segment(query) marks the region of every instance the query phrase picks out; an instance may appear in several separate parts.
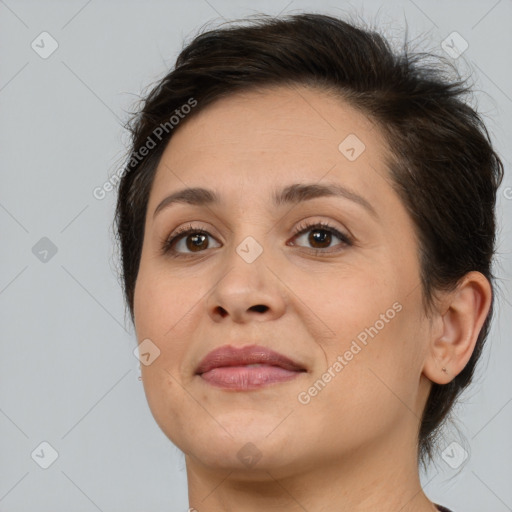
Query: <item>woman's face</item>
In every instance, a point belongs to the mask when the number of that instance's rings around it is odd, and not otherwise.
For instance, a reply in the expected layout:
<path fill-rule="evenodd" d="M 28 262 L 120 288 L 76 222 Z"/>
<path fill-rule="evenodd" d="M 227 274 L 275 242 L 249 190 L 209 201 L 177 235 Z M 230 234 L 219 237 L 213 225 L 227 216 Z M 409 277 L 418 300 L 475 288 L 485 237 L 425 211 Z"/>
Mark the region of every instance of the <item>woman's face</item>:
<path fill-rule="evenodd" d="M 159 163 L 150 195 L 134 304 L 137 339 L 151 355 L 141 367 L 143 383 L 150 409 L 161 430 L 187 455 L 187 464 L 216 469 L 237 469 L 240 475 L 260 469 L 283 475 L 358 458 L 400 456 L 415 449 L 417 429 L 431 383 L 422 373 L 428 350 L 428 322 L 423 315 L 417 248 L 412 221 L 392 187 L 384 161 L 387 146 L 377 126 L 341 100 L 307 87 L 282 87 L 234 95 L 215 102 L 177 128 Z M 294 361 L 303 371 L 290 372 L 262 367 L 241 367 L 197 374 L 200 361 L 211 351 L 227 345 L 237 348 L 258 345 L 279 353 Z M 201 187 L 216 195 L 217 201 L 177 201 L 155 210 L 166 197 L 184 189 Z M 163 246 L 181 227 L 204 231 L 181 236 L 164 251 Z M 255 385 L 270 375 L 287 376 L 284 380 Z"/>

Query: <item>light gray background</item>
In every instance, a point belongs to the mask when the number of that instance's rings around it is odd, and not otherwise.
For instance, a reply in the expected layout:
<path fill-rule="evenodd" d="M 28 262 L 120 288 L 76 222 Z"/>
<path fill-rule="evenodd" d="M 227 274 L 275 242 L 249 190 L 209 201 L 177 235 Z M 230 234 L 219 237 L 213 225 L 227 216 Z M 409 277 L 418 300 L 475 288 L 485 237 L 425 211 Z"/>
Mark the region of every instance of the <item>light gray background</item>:
<path fill-rule="evenodd" d="M 499 193 L 499 301 L 494 326 L 475 381 L 456 411 L 458 429 L 448 428 L 440 452 L 454 441 L 468 451 L 468 459 L 457 469 L 452 469 L 442 456 L 421 481 L 430 499 L 453 508 L 455 512 L 512 511 L 511 458 L 512 392 L 510 306 L 512 181 L 510 174 L 512 120 L 512 1 L 450 1 L 340 2 L 287 0 L 254 2 L 221 0 L 161 1 L 30 1 L 0 0 L 0 103 L 1 177 L 0 200 L 1 248 L 0 301 L 1 320 L 0 395 L 0 512 L 184 511 L 188 507 L 184 458 L 158 428 L 147 405 L 139 375 L 139 362 L 132 353 L 137 343 L 126 313 L 116 273 L 117 262 L 111 231 L 115 191 L 98 201 L 91 192 L 117 170 L 127 138 L 120 127 L 142 88 L 165 74 L 183 45 L 205 21 L 238 18 L 258 11 L 274 15 L 308 10 L 343 15 L 344 10 L 378 22 L 383 31 L 400 42 L 407 19 L 410 38 L 426 39 L 426 48 L 442 53 L 441 42 L 455 30 L 470 44 L 458 62 L 462 71 L 470 67 L 477 85 L 476 104 L 482 112 L 507 169 L 505 181 Z M 51 56 L 43 60 L 30 46 L 43 30 L 49 32 L 60 46 Z M 31 249 L 45 236 L 57 247 L 57 253 L 43 263 Z M 40 461 L 50 454 L 41 443 L 46 440 L 58 453 L 58 459 L 47 469 L 42 469 L 31 456 Z"/>

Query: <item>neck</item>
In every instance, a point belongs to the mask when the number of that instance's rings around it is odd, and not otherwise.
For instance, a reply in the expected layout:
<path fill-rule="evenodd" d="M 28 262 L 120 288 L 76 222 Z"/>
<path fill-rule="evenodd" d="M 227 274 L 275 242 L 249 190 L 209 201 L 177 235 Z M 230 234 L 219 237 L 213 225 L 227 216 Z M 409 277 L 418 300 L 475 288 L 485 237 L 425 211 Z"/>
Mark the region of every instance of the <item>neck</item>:
<path fill-rule="evenodd" d="M 234 467 L 207 467 L 194 457 L 186 454 L 186 460 L 190 507 L 200 512 L 257 512 L 264 511 L 295 512 L 344 512 L 435 512 L 436 508 L 423 492 L 419 478 L 416 452 L 417 448 L 415 441 L 404 436 L 397 428 L 395 435 L 384 445 L 376 441 L 354 449 L 351 453 L 333 454 L 332 460 L 297 461 L 287 466 L 265 465 L 263 459 L 254 468 Z"/>

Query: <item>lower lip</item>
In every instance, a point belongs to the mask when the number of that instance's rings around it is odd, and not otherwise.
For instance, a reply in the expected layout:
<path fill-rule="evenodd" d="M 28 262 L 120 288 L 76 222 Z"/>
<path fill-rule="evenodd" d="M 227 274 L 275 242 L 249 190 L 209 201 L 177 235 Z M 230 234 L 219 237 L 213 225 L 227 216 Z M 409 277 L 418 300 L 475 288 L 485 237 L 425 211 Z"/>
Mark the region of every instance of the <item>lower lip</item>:
<path fill-rule="evenodd" d="M 305 372 L 288 370 L 275 366 L 262 366 L 258 367 L 238 366 L 232 367 L 219 367 L 211 370 L 200 375 L 202 379 L 212 385 L 226 389 L 241 390 L 246 390 L 257 389 L 267 385 L 292 380 Z"/>

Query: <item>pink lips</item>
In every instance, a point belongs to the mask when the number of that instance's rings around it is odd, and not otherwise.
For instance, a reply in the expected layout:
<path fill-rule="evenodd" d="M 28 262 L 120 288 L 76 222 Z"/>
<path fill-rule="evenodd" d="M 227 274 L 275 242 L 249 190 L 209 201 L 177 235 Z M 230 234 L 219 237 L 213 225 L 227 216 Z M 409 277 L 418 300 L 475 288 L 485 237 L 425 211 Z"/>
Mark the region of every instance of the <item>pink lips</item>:
<path fill-rule="evenodd" d="M 307 370 L 295 362 L 283 355 L 264 347 L 253 345 L 238 349 L 229 345 L 211 351 L 200 363 L 196 370 L 196 374 L 200 375 L 202 379 L 215 386 L 235 390 L 245 390 L 256 389 L 269 384 L 291 380 Z"/>

